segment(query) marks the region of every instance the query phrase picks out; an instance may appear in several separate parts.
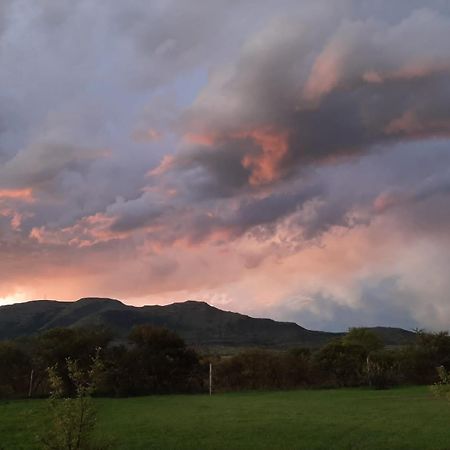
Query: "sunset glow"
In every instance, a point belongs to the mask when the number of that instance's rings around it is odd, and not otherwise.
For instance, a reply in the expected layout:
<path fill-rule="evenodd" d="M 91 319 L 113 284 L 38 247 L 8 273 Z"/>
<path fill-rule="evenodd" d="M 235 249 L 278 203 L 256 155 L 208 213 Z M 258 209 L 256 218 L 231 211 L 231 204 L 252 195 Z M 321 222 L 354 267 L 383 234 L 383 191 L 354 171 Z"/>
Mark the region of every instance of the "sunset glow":
<path fill-rule="evenodd" d="M 134 305 L 157 304 L 193 299 L 247 314 L 295 321 L 306 327 L 341 330 L 349 326 L 378 325 L 448 329 L 450 322 L 450 107 L 450 6 L 435 0 L 418 7 L 417 2 L 301 1 L 236 2 L 231 9 L 228 2 L 24 2 L 7 0 L 0 10 L 0 305 L 41 298 L 74 300 L 86 296 L 112 297 Z"/>

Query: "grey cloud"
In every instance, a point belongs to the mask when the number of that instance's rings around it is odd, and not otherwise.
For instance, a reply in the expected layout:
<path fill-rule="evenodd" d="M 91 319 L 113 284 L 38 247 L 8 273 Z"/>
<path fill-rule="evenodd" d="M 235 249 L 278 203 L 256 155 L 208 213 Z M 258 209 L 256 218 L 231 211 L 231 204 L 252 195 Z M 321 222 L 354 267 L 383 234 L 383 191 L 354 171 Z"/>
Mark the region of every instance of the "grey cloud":
<path fill-rule="evenodd" d="M 0 239 L 2 273 L 26 279 L 27 254 L 34 264 L 61 266 L 68 255 L 64 242 L 96 243 L 90 247 L 70 248 L 74 269 L 95 260 L 102 270 L 113 254 L 122 256 L 124 264 L 134 258 L 142 241 L 161 243 L 161 255 L 145 268 L 166 277 L 177 271 L 177 261 L 164 257 L 171 242 L 182 239 L 207 246 L 224 245 L 231 253 L 235 247 L 221 239 L 238 239 L 247 233 L 263 246 L 281 230 L 288 232 L 295 251 L 337 226 L 348 228 L 386 219 L 396 229 L 411 233 L 413 242 L 427 239 L 445 253 L 448 249 L 448 173 L 449 155 L 447 142 L 450 131 L 449 2 L 429 1 L 425 10 L 419 0 L 316 2 L 292 0 L 255 1 L 176 1 L 150 2 L 143 0 L 93 2 L 89 0 L 24 2 L 18 0 L 0 1 L 0 190 L 33 186 L 35 202 L 23 203 L 13 198 L 1 202 L 5 208 Z M 400 318 L 403 309 L 387 308 L 388 288 L 369 288 L 374 303 Z M 374 201 L 388 192 L 401 193 L 403 201 L 383 211 L 374 211 Z M 171 170 L 154 177 L 145 175 L 168 153 L 176 154 Z M 214 145 L 187 144 L 179 136 L 187 133 L 208 135 Z M 255 268 L 274 247 L 251 250 L 247 266 Z M 287 151 L 278 155 L 270 146 L 272 135 L 287 139 Z M 260 184 L 250 181 L 259 163 L 271 175 Z M 341 308 L 333 314 L 343 323 L 346 314 L 364 317 L 360 309 Z M 144 134 L 154 128 L 161 140 L 133 139 L 136 131 Z M 11 211 L 23 214 L 21 230 L 11 229 Z M 55 239 L 39 243 L 29 236 L 33 229 L 43 230 L 43 236 Z M 327 70 L 326 59 L 327 53 L 334 57 Z M 325 311 L 333 299 L 322 300 Z M 330 82 L 320 76 L 335 73 Z M 252 133 L 263 130 L 259 140 Z M 208 84 L 196 95 L 205 79 Z M 103 275 L 105 285 L 112 281 Z"/>
<path fill-rule="evenodd" d="M 421 300 L 414 297 L 412 293 L 406 291 L 399 286 L 399 280 L 393 277 L 375 281 L 367 281 L 361 291 L 358 302 L 354 304 L 346 304 L 324 293 L 318 293 L 308 296 L 308 300 L 286 299 L 284 305 L 275 313 L 279 319 L 293 321 L 307 328 L 331 331 L 345 331 L 351 327 L 365 327 L 382 326 L 401 327 L 406 329 L 423 328 L 424 324 L 415 313 L 414 309 Z M 437 310 L 433 310 L 431 302 L 428 311 L 434 318 L 428 322 L 436 321 Z"/>
<path fill-rule="evenodd" d="M 216 37 L 224 28 L 217 29 L 217 20 L 219 16 L 227 23 L 226 15 L 230 12 L 223 2 L 201 2 L 196 8 L 188 2 L 181 3 L 167 2 L 150 8 L 142 2 L 129 2 L 114 10 L 113 17 L 115 25 L 123 36 L 130 38 L 138 54 L 143 56 L 140 67 L 136 68 L 139 83 L 148 85 L 165 83 L 169 80 L 179 76 L 180 71 L 195 67 L 199 64 L 204 64 L 204 57 L 209 45 L 208 38 Z"/>
<path fill-rule="evenodd" d="M 280 8 L 305 8 L 306 2 L 296 2 L 291 0 L 265 1 L 256 4 L 251 1 L 222 0 L 179 1 L 174 0 L 150 5 L 142 0 L 123 3 L 116 3 L 109 12 L 113 31 L 128 39 L 135 52 L 141 58 L 139 66 L 135 68 L 135 81 L 142 86 L 166 84 L 171 82 L 183 72 L 200 68 L 208 69 L 213 65 L 233 57 L 243 38 L 266 22 Z"/>
<path fill-rule="evenodd" d="M 450 194 L 450 170 L 447 170 L 447 172 L 443 174 L 437 174 L 434 176 L 425 179 L 416 189 L 413 195 L 414 201 L 422 201 L 435 195 L 443 195 Z"/>
<path fill-rule="evenodd" d="M 9 24 L 10 9 L 12 4 L 14 0 L 3 0 L 0 6 L 0 43 L 1 41 L 1 36 L 5 30 L 6 30 Z"/>
<path fill-rule="evenodd" d="M 106 210 L 107 214 L 115 218 L 111 228 L 112 231 L 119 232 L 129 231 L 135 229 L 140 228 L 146 225 L 150 225 L 164 213 L 167 213 L 167 208 L 150 193 L 146 193 L 139 198 L 125 202 L 122 198 L 111 205 Z"/>
<path fill-rule="evenodd" d="M 181 172 L 181 178 L 187 189 L 191 191 L 196 198 L 216 198 L 231 197 L 237 194 L 247 186 L 250 173 L 248 169 L 242 166 L 241 161 L 245 152 L 256 152 L 257 148 L 252 142 L 234 142 L 232 141 L 217 145 L 216 152 L 202 151 L 184 155 L 177 162 L 178 167 L 175 169 Z"/>
<path fill-rule="evenodd" d="M 135 130 L 159 126 L 158 132 L 171 134 L 167 128 L 179 112 L 179 100 L 174 85 L 192 71 L 204 70 L 224 57 L 224 53 L 233 54 L 241 39 L 272 13 L 273 7 L 259 7 L 250 24 L 243 13 L 242 19 L 236 20 L 236 12 L 256 10 L 249 2 L 236 2 L 234 10 L 226 1 L 204 2 L 167 2 L 160 4 L 143 1 L 95 3 L 85 0 L 78 2 L 63 1 L 59 2 L 44 1 L 26 5 L 17 0 L 1 1 L 0 12 L 1 30 L 7 32 L 8 45 L 0 44 L 0 83 L 2 87 L 0 110 L 0 184 L 4 189 L 29 184 L 58 194 L 67 201 L 57 204 L 46 200 L 32 206 L 34 218 L 29 220 L 35 225 L 68 226 L 87 215 L 105 211 L 119 195 L 127 199 L 137 198 L 147 182 L 145 174 L 171 146 L 176 145 L 174 136 L 164 142 L 135 142 L 132 135 Z M 189 178 L 186 174 L 186 189 L 192 190 L 192 197 L 201 196 L 205 190 L 196 177 Z M 231 196 L 222 189 L 223 184 L 205 176 L 202 181 L 213 190 L 215 185 L 222 195 Z M 110 155 L 105 160 L 100 154 L 107 150 Z M 135 82 L 138 77 L 142 82 L 138 87 Z M 167 117 L 160 117 L 164 107 Z M 237 174 L 235 183 L 241 183 Z"/>
<path fill-rule="evenodd" d="M 11 159 L 4 163 L 0 170 L 0 183 L 7 187 L 32 187 L 43 188 L 47 185 L 51 186 L 56 177 L 64 170 L 71 171 L 80 171 L 97 156 L 95 150 L 80 148 L 71 144 L 51 142 L 37 142 L 20 151 Z"/>
<path fill-rule="evenodd" d="M 227 186 L 230 174 L 242 172 L 243 160 L 246 155 L 258 155 L 278 173 L 277 179 L 296 174 L 298 168 L 313 164 L 322 164 L 339 157 L 363 153 L 375 145 L 407 139 L 416 139 L 450 134 L 450 53 L 443 43 L 443 35 L 450 37 L 450 18 L 428 10 L 416 11 L 397 24 L 389 25 L 378 22 L 344 22 L 340 29 L 355 27 L 358 31 L 341 38 L 342 31 L 338 31 L 327 38 L 318 23 L 299 24 L 297 18 L 278 21 L 245 48 L 234 69 L 222 79 L 218 73 L 185 117 L 186 127 L 217 137 L 206 158 L 204 148 L 189 152 L 192 167 L 200 166 L 211 172 L 213 178 L 221 180 Z M 287 133 L 288 151 L 275 162 L 268 160 L 262 144 L 247 135 L 255 129 L 265 129 L 273 133 Z M 430 34 L 426 44 L 434 49 L 429 52 L 414 42 L 428 30 Z M 311 42 L 322 44 L 324 49 L 311 49 Z M 328 50 L 334 46 L 342 49 L 335 54 Z M 213 157 L 223 163 L 212 164 Z M 325 62 L 329 54 L 331 61 Z"/>
<path fill-rule="evenodd" d="M 285 193 L 281 192 L 259 199 L 244 200 L 240 203 L 239 207 L 232 217 L 227 220 L 226 223 L 235 227 L 240 232 L 245 231 L 252 227 L 271 223 L 275 222 L 284 217 L 293 213 L 298 208 L 304 205 L 304 203 L 315 198 L 319 198 L 324 194 L 322 186 L 315 185 L 304 188 L 299 188 L 297 191 Z"/>
<path fill-rule="evenodd" d="M 210 177 L 202 178 L 200 170 L 182 172 L 180 177 L 172 180 L 180 191 L 176 196 L 165 198 L 156 192 L 151 195 L 144 193 L 139 199 L 130 201 L 130 205 L 108 210 L 117 214 L 117 223 L 127 224 L 128 231 L 150 224 L 166 224 L 152 237 L 168 243 L 183 236 L 197 242 L 207 239 L 217 230 L 227 230 L 233 238 L 237 238 L 250 231 L 260 239 L 268 239 L 277 233 L 279 223 L 289 227 L 291 236 L 299 243 L 316 240 L 334 227 L 351 228 L 359 226 L 367 226 L 381 214 L 390 216 L 410 229 L 416 224 L 416 232 L 421 233 L 420 229 L 433 232 L 427 223 L 444 228 L 449 219 L 444 205 L 448 200 L 448 171 L 449 155 L 445 139 L 437 142 L 404 143 L 367 154 L 356 160 L 344 160 L 338 163 L 304 171 L 299 179 L 291 179 L 257 195 L 251 190 L 235 191 L 233 196 L 218 195 L 212 184 L 203 191 L 208 182 L 217 181 Z M 388 198 L 387 207 L 380 208 L 380 201 L 384 197 Z M 192 184 L 185 182 L 188 176 L 192 177 Z M 206 151 L 205 157 L 214 157 Z"/>

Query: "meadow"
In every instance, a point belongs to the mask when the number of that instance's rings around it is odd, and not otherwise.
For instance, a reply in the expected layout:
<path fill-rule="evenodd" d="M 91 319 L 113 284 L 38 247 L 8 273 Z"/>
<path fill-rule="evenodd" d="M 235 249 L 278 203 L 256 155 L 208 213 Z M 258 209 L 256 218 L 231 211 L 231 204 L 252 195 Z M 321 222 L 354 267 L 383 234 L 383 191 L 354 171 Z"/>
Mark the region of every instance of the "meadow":
<path fill-rule="evenodd" d="M 428 449 L 439 450 L 450 449 L 450 404 L 432 397 L 427 387 L 405 387 L 384 391 L 364 389 L 310 390 L 216 394 L 211 397 L 204 395 L 176 395 L 115 399 L 95 399 L 99 414 L 97 432 L 98 436 L 111 442 L 114 448 L 126 450 L 141 449 L 182 449 L 186 450 L 217 449 L 237 450 L 242 449 L 378 449 Z M 0 403 L 0 449 L 5 450 L 35 449 L 35 435 L 46 425 L 46 400 L 20 400 Z"/>

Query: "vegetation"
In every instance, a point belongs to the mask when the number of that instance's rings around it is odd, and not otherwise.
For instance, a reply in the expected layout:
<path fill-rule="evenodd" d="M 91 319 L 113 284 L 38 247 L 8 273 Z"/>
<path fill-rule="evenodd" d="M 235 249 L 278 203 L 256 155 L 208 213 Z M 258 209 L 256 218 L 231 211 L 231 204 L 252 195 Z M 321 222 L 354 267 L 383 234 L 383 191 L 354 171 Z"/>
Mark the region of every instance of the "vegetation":
<path fill-rule="evenodd" d="M 105 352 L 105 373 L 104 380 L 100 388 L 100 392 L 108 394 L 121 395 L 140 395 L 152 393 L 201 392 L 203 388 L 204 369 L 200 362 L 198 353 L 186 347 L 185 343 L 177 334 L 165 329 L 146 326 L 135 327 L 129 337 L 128 345 L 115 345 Z"/>
<path fill-rule="evenodd" d="M 142 325 L 134 328 L 127 339 L 118 339 L 102 328 L 53 329 L 31 338 L 0 342 L 0 393 L 3 398 L 50 396 L 50 400 L 11 400 L 0 404 L 0 434 L 3 438 L 2 449 L 34 449 L 83 450 L 101 448 L 99 442 L 115 442 L 114 447 L 127 449 L 168 448 L 280 448 L 280 441 L 287 448 L 401 448 L 442 449 L 450 447 L 448 428 L 450 405 L 434 398 L 427 388 L 401 388 L 383 392 L 360 388 L 366 386 L 384 389 L 403 384 L 434 384 L 433 391 L 443 397 L 448 395 L 450 360 L 450 336 L 446 333 L 417 332 L 414 343 L 390 349 L 369 329 L 355 329 L 317 349 L 299 348 L 281 351 L 259 349 L 242 351 L 231 356 L 201 355 L 186 345 L 183 339 L 167 329 Z M 208 369 L 211 361 L 213 365 L 213 396 L 170 396 L 136 397 L 142 395 L 168 393 L 206 393 L 208 386 Z M 90 398 L 93 396 L 135 396 L 128 399 Z M 286 390 L 276 393 L 248 393 L 249 390 L 274 390 Z M 217 394 L 225 391 L 244 391 L 225 395 Z M 21 426 L 24 422 L 30 425 L 25 432 Z M 309 388 L 343 388 L 338 390 Z M 301 391 L 291 390 L 299 387 L 306 388 Z"/>
<path fill-rule="evenodd" d="M 70 397 L 63 379 L 59 374 L 56 366 L 49 368 L 49 380 L 51 391 L 49 403 L 50 409 L 50 424 L 44 428 L 43 432 L 38 438 L 44 450 L 90 450 L 101 447 L 94 444 L 92 435 L 96 424 L 96 410 L 93 404 L 91 397 L 95 389 L 95 375 L 102 369 L 98 351 L 90 370 L 87 372 L 81 371 L 76 361 L 67 358 L 66 363 L 68 376 L 74 396 Z"/>
<path fill-rule="evenodd" d="M 437 370 L 438 371 L 439 379 L 432 387 L 433 393 L 438 397 L 444 398 L 450 401 L 450 371 L 446 370 L 444 366 L 440 366 Z"/>
<path fill-rule="evenodd" d="M 94 399 L 98 412 L 98 422 L 95 436 L 102 441 L 106 438 L 114 441 L 114 448 L 126 450 L 169 449 L 173 450 L 224 449 L 303 449 L 314 450 L 343 449 L 363 450 L 375 449 L 442 450 L 450 448 L 450 404 L 434 398 L 427 387 L 413 387 L 381 391 L 365 389 L 311 390 L 217 394 L 210 397 L 206 395 L 182 395 L 139 397 L 122 399 Z M 48 420 L 46 400 L 25 400 L 0 403 L 0 428 L 1 444 L 5 450 L 33 450 L 38 448 L 35 444 L 35 434 L 44 427 Z"/>
<path fill-rule="evenodd" d="M 96 395 L 117 396 L 130 396 L 167 393 L 199 393 L 208 391 L 208 363 L 213 362 L 214 371 L 213 378 L 215 391 L 233 391 L 255 389 L 292 389 L 300 387 L 347 387 L 368 386 L 383 389 L 402 384 L 432 384 L 438 381 L 437 366 L 450 371 L 450 336 L 446 332 L 436 333 L 418 332 L 414 343 L 398 348 L 385 348 L 381 340 L 368 329 L 353 329 L 346 335 L 330 342 L 318 349 L 299 348 L 283 351 L 257 349 L 243 351 L 231 356 L 203 356 L 187 346 L 178 335 L 166 329 L 141 325 L 132 330 L 127 340 L 117 340 L 108 332 L 99 328 L 54 329 L 32 338 L 0 343 L 0 396 L 4 398 L 48 396 L 51 391 L 51 380 L 48 376 L 48 368 L 53 368 L 53 374 L 59 377 L 65 392 L 74 395 L 76 391 L 70 371 L 66 361 L 75 361 L 80 371 L 89 371 L 92 359 L 100 347 L 102 370 L 98 375 Z"/>
<path fill-rule="evenodd" d="M 307 349 L 296 349 L 285 352 L 278 352 L 259 350 L 247 351 L 218 361 L 216 365 L 216 387 L 226 390 L 253 389 L 269 389 L 292 388 L 304 386 L 317 387 L 345 387 L 369 385 L 378 389 L 383 389 L 402 384 L 430 384 L 437 381 L 436 367 L 442 366 L 448 370 L 450 366 L 450 336 L 446 333 L 432 333 L 418 332 L 414 344 L 396 348 L 384 348 L 383 343 L 369 329 L 352 329 L 345 337 L 334 340 L 315 351 Z"/>
<path fill-rule="evenodd" d="M 5 398 L 23 395 L 27 391 L 29 383 L 29 378 L 31 371 L 31 358 L 21 349 L 17 343 L 5 341 L 3 342 L 0 341 L 0 398 Z"/>

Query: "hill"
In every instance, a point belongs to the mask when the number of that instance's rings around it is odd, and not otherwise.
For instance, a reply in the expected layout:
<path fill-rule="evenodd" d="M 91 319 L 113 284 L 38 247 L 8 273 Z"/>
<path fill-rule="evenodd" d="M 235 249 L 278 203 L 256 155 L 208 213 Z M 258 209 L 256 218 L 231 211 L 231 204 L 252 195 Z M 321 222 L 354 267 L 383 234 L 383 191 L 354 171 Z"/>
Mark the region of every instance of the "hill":
<path fill-rule="evenodd" d="M 308 330 L 294 323 L 255 318 L 237 313 L 221 310 L 203 302 L 189 301 L 162 306 L 157 305 L 138 307 L 126 305 L 117 300 L 100 298 L 84 298 L 74 302 L 67 302 L 40 300 L 4 306 L 0 307 L 0 339 L 8 339 L 36 334 L 49 329 L 59 327 L 99 326 L 106 327 L 123 336 L 127 334 L 135 325 L 146 324 L 168 328 L 180 334 L 188 344 L 203 347 L 265 347 L 282 348 L 296 346 L 315 347 L 343 334 Z M 414 338 L 414 333 L 398 328 L 377 327 L 372 330 L 379 335 L 387 345 L 405 344 Z"/>

